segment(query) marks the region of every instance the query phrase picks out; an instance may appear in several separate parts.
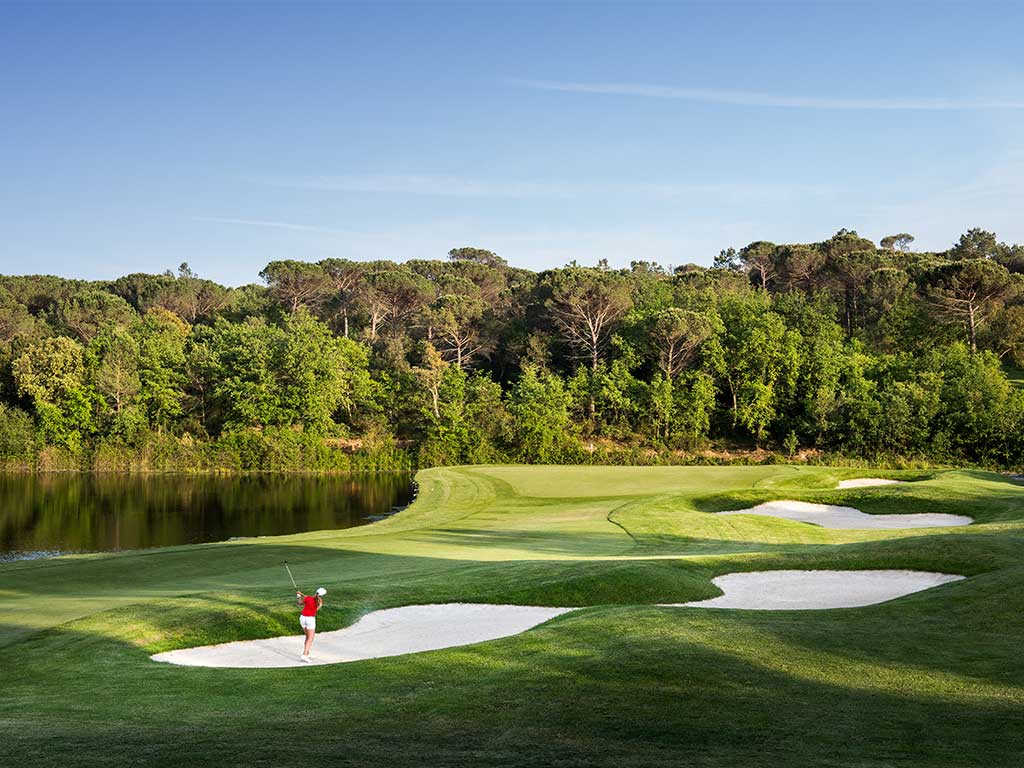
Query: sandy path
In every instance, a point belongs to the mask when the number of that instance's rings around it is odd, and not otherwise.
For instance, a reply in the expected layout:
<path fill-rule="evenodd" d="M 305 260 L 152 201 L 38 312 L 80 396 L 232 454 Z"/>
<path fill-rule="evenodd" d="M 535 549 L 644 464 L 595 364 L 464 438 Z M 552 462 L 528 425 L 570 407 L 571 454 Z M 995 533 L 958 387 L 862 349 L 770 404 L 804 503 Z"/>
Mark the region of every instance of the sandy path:
<path fill-rule="evenodd" d="M 346 629 L 318 634 L 312 651 L 313 664 L 331 664 L 416 653 L 477 643 L 519 634 L 557 616 L 578 609 L 457 603 L 408 606 L 371 612 Z M 807 571 L 782 570 L 721 575 L 712 580 L 725 594 L 705 601 L 670 604 L 664 606 L 764 610 L 799 610 L 856 607 L 879 603 L 963 578 L 957 575 L 901 570 L 853 571 Z M 290 636 L 230 643 L 171 651 L 151 656 L 154 660 L 183 666 L 266 668 L 307 666 L 299 660 L 303 640 L 298 633 Z"/>
<path fill-rule="evenodd" d="M 393 656 L 472 644 L 518 634 L 573 609 L 508 605 L 464 604 L 450 604 L 408 606 L 371 612 L 351 626 L 337 631 L 318 633 L 311 654 L 314 664 L 337 663 Z M 303 641 L 296 628 L 296 635 L 259 640 L 243 641 L 171 651 L 152 656 L 153 660 L 188 666 L 225 667 L 285 667 L 308 666 L 299 659 Z"/>
<path fill-rule="evenodd" d="M 900 480 L 877 478 L 857 478 L 839 481 L 837 488 L 842 489 L 868 487 L 901 484 L 905 482 Z"/>
<path fill-rule="evenodd" d="M 721 596 L 707 600 L 678 604 L 667 604 L 676 607 L 690 607 L 765 610 L 801 610 L 858 607 L 875 604 L 965 578 L 959 575 L 903 570 L 843 571 L 814 570 L 810 571 L 790 570 L 728 574 L 715 578 L 711 581 L 725 593 Z"/>
<path fill-rule="evenodd" d="M 827 505 L 788 500 L 765 502 L 749 509 L 714 513 L 721 515 L 752 515 L 773 517 L 812 524 L 831 529 L 899 529 L 933 527 L 962 526 L 971 524 L 974 520 L 969 516 L 935 513 L 869 515 L 851 507 Z"/>

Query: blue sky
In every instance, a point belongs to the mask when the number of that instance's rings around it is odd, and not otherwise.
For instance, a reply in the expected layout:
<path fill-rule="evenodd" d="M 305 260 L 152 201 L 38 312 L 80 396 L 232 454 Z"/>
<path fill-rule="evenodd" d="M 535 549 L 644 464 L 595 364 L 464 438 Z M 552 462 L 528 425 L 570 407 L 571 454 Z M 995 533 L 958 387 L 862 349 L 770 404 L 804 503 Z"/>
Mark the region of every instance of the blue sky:
<path fill-rule="evenodd" d="M 1024 4 L 853 3 L 571 4 L 255 4 L 228 3 L 38 4 L 0 4 L 0 273 L 41 272 L 100 279 L 135 271 L 163 271 L 187 260 L 198 273 L 232 285 L 254 282 L 266 261 L 282 258 L 443 258 L 451 247 L 471 245 L 492 249 L 516 265 L 539 269 L 575 260 L 623 265 L 634 259 L 707 264 L 718 250 L 762 238 L 782 242 L 822 240 L 843 226 L 874 239 L 895 231 L 911 231 L 923 248 L 945 249 L 969 226 L 991 229 L 1008 242 L 1024 242 Z"/>

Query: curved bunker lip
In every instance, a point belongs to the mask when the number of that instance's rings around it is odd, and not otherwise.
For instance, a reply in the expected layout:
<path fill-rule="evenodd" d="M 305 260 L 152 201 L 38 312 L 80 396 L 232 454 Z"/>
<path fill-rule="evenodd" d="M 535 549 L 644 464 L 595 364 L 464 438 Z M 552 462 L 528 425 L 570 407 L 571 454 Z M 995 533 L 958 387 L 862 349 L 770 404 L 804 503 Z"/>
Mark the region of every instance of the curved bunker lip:
<path fill-rule="evenodd" d="M 914 528 L 964 526 L 973 523 L 973 517 L 941 513 L 882 514 L 876 515 L 863 513 L 856 508 L 788 500 L 765 502 L 747 510 L 736 510 L 713 513 L 719 515 L 750 515 L 771 517 L 812 524 L 825 528 L 853 530 L 876 529 L 893 530 Z"/>
<path fill-rule="evenodd" d="M 905 570 L 779 570 L 728 574 L 711 579 L 725 594 L 707 600 L 667 605 L 673 607 L 690 607 L 755 610 L 814 610 L 859 607 L 873 605 L 966 578 L 961 575 Z"/>
<path fill-rule="evenodd" d="M 314 663 L 329 664 L 380 658 L 461 646 L 517 635 L 575 608 L 452 603 L 416 605 L 373 611 L 345 629 L 317 633 L 311 655 Z M 263 668 L 307 666 L 300 661 L 302 637 L 296 634 L 260 640 L 238 641 L 215 645 L 169 651 L 151 656 L 154 660 L 184 666 Z"/>
<path fill-rule="evenodd" d="M 313 664 L 332 664 L 395 656 L 462 646 L 516 635 L 578 608 L 454 603 L 406 606 L 371 612 L 347 628 L 318 634 L 313 649 Z M 725 594 L 708 600 L 664 605 L 668 607 L 687 607 L 768 610 L 803 610 L 857 607 L 876 604 L 964 578 L 958 575 L 902 570 L 854 571 L 791 571 L 783 570 L 727 574 L 712 580 Z M 303 637 L 297 634 L 274 638 L 235 642 L 170 651 L 153 655 L 153 660 L 177 665 L 230 668 L 273 668 L 306 666 L 299 660 Z"/>
<path fill-rule="evenodd" d="M 854 478 L 839 481 L 837 488 L 842 489 L 849 489 L 866 487 L 881 486 L 900 484 L 905 484 L 906 481 L 892 479 L 876 478 Z"/>

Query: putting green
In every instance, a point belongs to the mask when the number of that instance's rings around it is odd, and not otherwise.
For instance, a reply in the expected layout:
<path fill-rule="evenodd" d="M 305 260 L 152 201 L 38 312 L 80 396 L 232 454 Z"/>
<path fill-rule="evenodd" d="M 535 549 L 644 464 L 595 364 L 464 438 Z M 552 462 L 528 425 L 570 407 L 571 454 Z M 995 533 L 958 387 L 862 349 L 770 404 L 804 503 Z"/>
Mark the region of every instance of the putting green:
<path fill-rule="evenodd" d="M 816 467 L 767 466 L 698 468 L 478 467 L 421 471 L 417 504 L 399 515 L 365 528 L 132 553 L 83 556 L 0 565 L 0 739 L 21 765 L 235 765 L 276 765 L 326 761 L 348 765 L 420 765 L 426 753 L 435 765 L 858 765 L 1014 765 L 1024 753 L 1024 663 L 1018 650 L 1024 622 L 1024 488 L 995 474 L 977 472 L 889 473 L 904 484 L 838 490 L 839 480 L 880 474 Z M 148 656 L 173 649 L 290 634 L 295 622 L 284 559 L 303 586 L 324 585 L 332 599 L 318 621 L 321 630 L 341 629 L 371 611 L 404 605 L 453 602 L 592 607 L 568 613 L 522 635 L 473 646 L 307 670 L 203 669 L 154 664 Z M 710 599 L 720 593 L 710 580 L 725 573 L 778 570 L 908 569 L 970 576 L 878 606 L 819 612 L 714 611 L 653 606 Z M 905 530 L 835 530 L 766 517 L 709 515 L 781 498 L 854 507 L 869 514 L 959 514 L 975 519 L 967 527 Z"/>

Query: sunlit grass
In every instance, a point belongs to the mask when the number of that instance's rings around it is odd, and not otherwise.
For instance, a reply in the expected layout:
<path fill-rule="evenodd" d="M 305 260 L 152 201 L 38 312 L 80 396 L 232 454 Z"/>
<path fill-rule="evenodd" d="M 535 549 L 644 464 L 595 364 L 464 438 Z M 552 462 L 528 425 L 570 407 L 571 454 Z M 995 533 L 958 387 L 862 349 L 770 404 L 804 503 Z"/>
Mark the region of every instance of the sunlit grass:
<path fill-rule="evenodd" d="M 136 553 L 96 555 L 0 565 L 0 740 L 19 765 L 288 765 L 303 762 L 349 765 L 432 765 L 1011 766 L 1024 754 L 1024 665 L 1018 648 L 1024 625 L 1024 488 L 992 473 L 885 473 L 814 467 L 619 468 L 477 467 L 422 471 L 418 503 L 398 516 L 365 528 Z M 446 651 L 311 669 L 231 670 L 174 667 L 151 662 L 149 654 L 180 647 L 293 633 L 295 615 L 284 559 L 305 588 L 323 584 L 330 592 L 320 629 L 342 628 L 369 611 L 399 605 L 450 601 L 589 606 L 517 637 Z M 722 573 L 777 568 L 912 568 L 965 574 L 968 579 L 877 606 L 851 610 L 770 613 L 657 608 L 654 603 L 696 600 L 718 593 L 710 579 Z M 767 518 L 715 517 L 707 512 L 742 508 L 777 498 L 849 504 L 870 513 L 949 512 L 975 517 L 971 527 L 905 531 L 839 531 Z M 856 475 L 900 477 L 914 483 L 837 491 L 837 480 Z"/>

